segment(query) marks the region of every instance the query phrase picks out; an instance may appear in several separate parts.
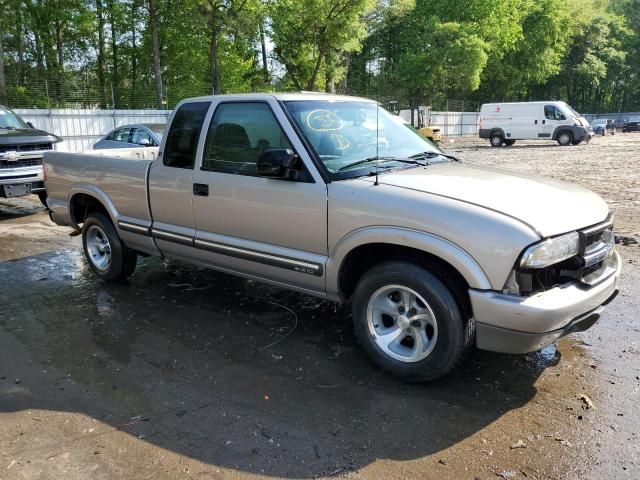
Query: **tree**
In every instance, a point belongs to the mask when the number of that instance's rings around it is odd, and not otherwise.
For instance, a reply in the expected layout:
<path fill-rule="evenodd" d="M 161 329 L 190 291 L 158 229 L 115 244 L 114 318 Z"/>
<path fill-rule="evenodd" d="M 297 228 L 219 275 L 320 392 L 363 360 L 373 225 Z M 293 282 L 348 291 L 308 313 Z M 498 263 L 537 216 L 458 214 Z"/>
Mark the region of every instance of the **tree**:
<path fill-rule="evenodd" d="M 272 0 L 269 5 L 273 40 L 275 45 L 274 52 L 276 59 L 285 66 L 288 77 L 296 90 L 315 90 L 320 88 L 319 80 L 324 74 L 326 90 L 333 90 L 335 83 L 341 80 L 345 73 L 342 64 L 347 53 L 358 51 L 367 32 L 363 19 L 375 9 L 375 0 L 309 0 L 305 2 L 299 2 L 295 0 Z"/>

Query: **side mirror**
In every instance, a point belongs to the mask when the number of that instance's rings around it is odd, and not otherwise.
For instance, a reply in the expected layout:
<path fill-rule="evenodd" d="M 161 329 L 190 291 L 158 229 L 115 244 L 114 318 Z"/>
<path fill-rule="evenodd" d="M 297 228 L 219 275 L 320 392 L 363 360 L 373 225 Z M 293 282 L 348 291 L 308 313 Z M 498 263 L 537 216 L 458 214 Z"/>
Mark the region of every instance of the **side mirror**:
<path fill-rule="evenodd" d="M 31 122 L 26 122 L 27 126 L 32 129 L 35 129 L 35 127 L 33 123 Z"/>
<path fill-rule="evenodd" d="M 291 150 L 287 149 L 270 149 L 263 152 L 258 159 L 256 166 L 257 174 L 262 177 L 271 178 L 277 178 L 295 180 L 298 174 L 299 157 Z"/>
<path fill-rule="evenodd" d="M 144 147 L 148 147 L 150 145 L 150 141 L 148 139 L 144 138 L 137 143 L 140 145 Z"/>

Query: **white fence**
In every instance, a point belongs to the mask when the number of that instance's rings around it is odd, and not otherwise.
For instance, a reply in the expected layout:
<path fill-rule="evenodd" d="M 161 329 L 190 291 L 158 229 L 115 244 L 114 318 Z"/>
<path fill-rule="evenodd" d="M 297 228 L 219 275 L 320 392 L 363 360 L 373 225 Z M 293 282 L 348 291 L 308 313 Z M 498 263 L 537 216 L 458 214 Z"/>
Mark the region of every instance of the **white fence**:
<path fill-rule="evenodd" d="M 171 111 L 167 110 L 110 110 L 76 109 L 14 109 L 25 121 L 32 122 L 35 127 L 63 137 L 64 141 L 57 145 L 57 149 L 61 151 L 80 152 L 91 148 L 96 141 L 113 129 L 122 125 L 134 123 L 166 123 Z"/>
<path fill-rule="evenodd" d="M 447 136 L 474 135 L 478 134 L 479 112 L 458 112 L 432 111 L 428 114 L 424 106 L 419 109 L 414 110 L 414 125 L 417 127 L 419 116 L 422 116 L 422 122 L 427 126 L 439 127 L 442 135 Z M 406 122 L 411 122 L 411 109 L 400 110 L 400 115 Z"/>
<path fill-rule="evenodd" d="M 114 128 L 122 125 L 134 123 L 166 123 L 171 111 L 167 110 L 120 110 L 76 109 L 16 109 L 15 111 L 26 121 L 32 122 L 36 127 L 63 137 L 64 141 L 57 146 L 58 150 L 76 152 L 80 152 L 91 148 L 96 141 Z M 446 136 L 477 135 L 479 118 L 479 112 L 455 112 L 431 111 L 430 116 L 432 125 L 440 128 L 442 134 Z M 590 121 L 596 118 L 610 118 L 615 119 L 620 127 L 623 119 L 633 115 L 640 115 L 631 113 L 609 114 L 584 114 Z M 411 117 L 410 110 L 400 110 L 400 116 L 410 123 Z M 418 114 L 416 110 L 415 121 L 417 122 Z"/>

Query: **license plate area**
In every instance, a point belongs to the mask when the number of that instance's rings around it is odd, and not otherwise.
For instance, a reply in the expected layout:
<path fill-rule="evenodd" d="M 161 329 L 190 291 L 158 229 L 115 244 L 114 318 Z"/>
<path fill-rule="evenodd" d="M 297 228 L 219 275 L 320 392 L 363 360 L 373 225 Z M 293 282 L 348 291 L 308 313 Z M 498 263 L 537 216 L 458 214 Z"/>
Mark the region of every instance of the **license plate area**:
<path fill-rule="evenodd" d="M 5 185 L 3 187 L 5 197 L 10 198 L 24 196 L 31 194 L 31 183 L 27 184 Z"/>

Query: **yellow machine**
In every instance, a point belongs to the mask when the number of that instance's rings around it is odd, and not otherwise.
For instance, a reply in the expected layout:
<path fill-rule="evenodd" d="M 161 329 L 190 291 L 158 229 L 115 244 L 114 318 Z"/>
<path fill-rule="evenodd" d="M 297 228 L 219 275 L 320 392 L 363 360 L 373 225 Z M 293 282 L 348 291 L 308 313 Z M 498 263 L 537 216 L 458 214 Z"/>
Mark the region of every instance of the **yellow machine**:
<path fill-rule="evenodd" d="M 435 127 L 423 127 L 418 130 L 420 134 L 434 142 L 439 142 L 443 139 L 439 128 Z"/>

